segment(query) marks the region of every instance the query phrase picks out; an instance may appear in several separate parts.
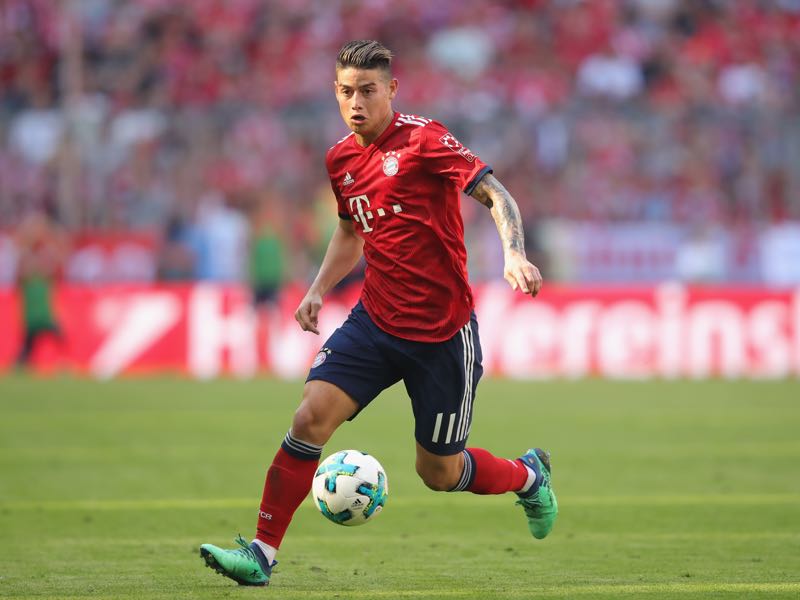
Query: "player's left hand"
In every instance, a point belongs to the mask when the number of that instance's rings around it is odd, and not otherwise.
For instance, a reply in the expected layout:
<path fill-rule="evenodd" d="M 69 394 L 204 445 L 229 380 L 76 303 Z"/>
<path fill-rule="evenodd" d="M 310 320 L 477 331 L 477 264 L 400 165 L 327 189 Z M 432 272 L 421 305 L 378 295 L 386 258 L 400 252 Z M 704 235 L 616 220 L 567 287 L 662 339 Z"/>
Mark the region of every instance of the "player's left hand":
<path fill-rule="evenodd" d="M 523 293 L 528 294 L 534 297 L 538 294 L 542 286 L 543 281 L 539 269 L 534 265 L 528 261 L 524 254 L 516 252 L 508 252 L 505 257 L 504 278 L 509 283 L 513 290 L 520 289 Z"/>

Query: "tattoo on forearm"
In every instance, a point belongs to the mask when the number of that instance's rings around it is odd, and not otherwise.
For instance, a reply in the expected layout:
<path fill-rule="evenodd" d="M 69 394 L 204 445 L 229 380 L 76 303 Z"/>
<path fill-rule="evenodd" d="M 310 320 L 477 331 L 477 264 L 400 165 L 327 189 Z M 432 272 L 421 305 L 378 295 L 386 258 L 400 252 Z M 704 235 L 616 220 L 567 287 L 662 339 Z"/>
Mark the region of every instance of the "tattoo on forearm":
<path fill-rule="evenodd" d="M 487 173 L 472 192 L 473 197 L 489 208 L 496 225 L 505 250 L 513 250 L 524 253 L 524 236 L 521 217 L 516 203 L 511 195 L 493 175 Z"/>
<path fill-rule="evenodd" d="M 471 194 L 478 201 L 486 206 L 490 209 L 493 207 L 493 202 L 489 194 L 489 186 L 486 182 L 486 178 L 492 177 L 491 174 L 486 174 L 481 180 L 474 189 Z"/>

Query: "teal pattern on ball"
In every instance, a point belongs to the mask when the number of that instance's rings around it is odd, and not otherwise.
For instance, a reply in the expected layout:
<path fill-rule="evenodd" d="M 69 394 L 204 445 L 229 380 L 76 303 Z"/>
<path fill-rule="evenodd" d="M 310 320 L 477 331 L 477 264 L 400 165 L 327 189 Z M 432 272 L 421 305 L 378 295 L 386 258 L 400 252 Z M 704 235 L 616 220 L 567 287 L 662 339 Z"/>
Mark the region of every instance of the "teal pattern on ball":
<path fill-rule="evenodd" d="M 342 461 L 347 456 L 347 452 L 341 452 L 335 455 L 335 460 L 318 468 L 315 477 L 326 473 L 325 482 L 325 486 L 326 490 L 332 493 L 336 493 L 336 481 L 338 476 L 342 475 L 353 476 L 359 469 L 358 465 L 347 464 Z"/>
<path fill-rule="evenodd" d="M 323 500 L 318 499 L 318 503 L 320 510 L 325 517 L 337 524 L 342 524 L 348 521 L 352 518 L 352 514 L 350 510 L 344 510 L 334 514 Z"/>
<path fill-rule="evenodd" d="M 327 464 L 319 466 L 314 476 L 322 474 L 328 471 L 330 466 L 343 464 L 344 458 L 348 455 L 347 451 L 342 451 L 336 454 L 335 454 L 330 457 L 325 461 Z"/>
<path fill-rule="evenodd" d="M 382 472 L 378 472 L 378 480 L 377 484 L 362 483 L 357 489 L 358 493 L 362 494 L 370 498 L 370 501 L 363 511 L 365 517 L 368 518 L 380 507 L 384 506 L 386 502 L 387 496 L 385 485 L 385 474 Z"/>

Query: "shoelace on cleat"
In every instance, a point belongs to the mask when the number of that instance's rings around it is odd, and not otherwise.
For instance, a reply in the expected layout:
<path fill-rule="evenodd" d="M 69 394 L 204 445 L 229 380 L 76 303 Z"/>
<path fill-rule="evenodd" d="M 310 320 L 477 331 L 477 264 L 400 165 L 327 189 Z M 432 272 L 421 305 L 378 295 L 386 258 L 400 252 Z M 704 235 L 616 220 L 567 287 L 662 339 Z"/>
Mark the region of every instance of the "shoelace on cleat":
<path fill-rule="evenodd" d="M 526 512 L 530 509 L 531 510 L 543 507 L 543 503 L 539 500 L 538 496 L 529 498 L 517 500 L 515 503 L 517 505 L 522 505 Z"/>
<path fill-rule="evenodd" d="M 258 563 L 258 560 L 253 549 L 249 545 L 240 534 L 235 541 L 241 548 L 233 551 L 244 556 Z"/>
<path fill-rule="evenodd" d="M 534 511 L 545 507 L 541 494 L 543 487 L 541 487 L 534 495 L 528 498 L 520 499 L 515 502 L 516 505 L 522 505 L 525 511 L 530 516 L 535 517 L 539 515 L 531 515 L 529 511 Z M 546 486 L 549 482 L 542 482 L 542 486 Z"/>
<path fill-rule="evenodd" d="M 231 551 L 243 555 L 253 560 L 261 566 L 261 563 L 256 554 L 256 553 L 243 537 L 239 534 L 236 540 L 237 544 L 242 548 L 235 550 Z M 274 569 L 278 563 L 278 560 L 273 560 L 270 566 L 270 569 Z"/>

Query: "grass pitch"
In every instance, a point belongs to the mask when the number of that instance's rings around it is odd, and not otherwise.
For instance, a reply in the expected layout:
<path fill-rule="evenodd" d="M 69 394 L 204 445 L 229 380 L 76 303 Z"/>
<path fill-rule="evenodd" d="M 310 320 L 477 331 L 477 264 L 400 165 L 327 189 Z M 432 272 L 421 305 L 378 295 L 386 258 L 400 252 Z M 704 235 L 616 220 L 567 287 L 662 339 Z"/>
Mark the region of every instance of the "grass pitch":
<path fill-rule="evenodd" d="M 355 421 L 341 428 L 324 452 L 353 447 L 374 453 L 387 469 L 391 491 L 385 512 L 373 523 L 360 528 L 340 528 L 324 520 L 308 500 L 300 507 L 279 555 L 279 563 L 269 588 L 241 588 L 204 567 L 197 550 L 203 541 L 231 547 L 236 533 L 252 537 L 265 469 L 287 429 L 302 385 L 268 380 L 197 382 L 169 379 L 97 382 L 69 379 L 36 380 L 18 375 L 0 380 L 0 598 L 217 599 L 221 598 L 340 599 L 407 598 L 433 599 L 566 598 L 800 598 L 800 384 L 796 382 L 611 383 L 602 381 L 545 383 L 485 381 L 480 385 L 470 444 L 513 458 L 532 444 L 550 448 L 561 513 L 551 536 L 541 542 L 531 538 L 513 495 L 497 497 L 433 493 L 415 476 L 412 413 L 401 386 L 388 391 Z"/>

